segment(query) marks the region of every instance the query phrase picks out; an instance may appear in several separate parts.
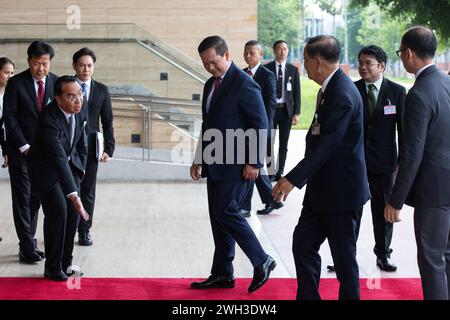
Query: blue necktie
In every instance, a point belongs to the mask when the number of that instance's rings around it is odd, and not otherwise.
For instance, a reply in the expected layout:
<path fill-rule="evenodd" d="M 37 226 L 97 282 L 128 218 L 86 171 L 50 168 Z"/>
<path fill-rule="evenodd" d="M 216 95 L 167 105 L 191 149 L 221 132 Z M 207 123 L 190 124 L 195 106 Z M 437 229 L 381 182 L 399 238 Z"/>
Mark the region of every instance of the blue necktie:
<path fill-rule="evenodd" d="M 83 97 L 84 101 L 88 102 L 86 88 L 86 83 L 81 83 L 81 85 L 83 93 Z"/>

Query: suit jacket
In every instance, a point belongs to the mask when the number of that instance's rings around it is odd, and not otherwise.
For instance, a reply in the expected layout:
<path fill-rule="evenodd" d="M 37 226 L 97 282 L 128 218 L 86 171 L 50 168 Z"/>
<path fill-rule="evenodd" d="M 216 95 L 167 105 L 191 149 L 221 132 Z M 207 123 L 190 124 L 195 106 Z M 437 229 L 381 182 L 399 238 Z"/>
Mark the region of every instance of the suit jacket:
<path fill-rule="evenodd" d="M 253 80 L 260 86 L 261 92 L 263 99 L 267 116 L 268 117 L 269 129 L 273 129 L 273 120 L 275 112 L 276 102 L 276 77 L 274 73 L 269 70 L 261 64 L 258 68 L 256 72 L 253 76 Z M 248 70 L 248 67 L 243 69 L 247 74 Z"/>
<path fill-rule="evenodd" d="M 75 115 L 75 132 L 72 146 L 70 146 L 70 133 L 65 116 L 54 99 L 43 111 L 39 120 L 38 128 L 27 157 L 30 175 L 33 186 L 39 192 L 45 192 L 50 190 L 56 183 L 60 183 L 65 195 L 75 191 L 79 192 L 79 188 L 75 182 L 74 177 L 78 176 L 80 181 L 84 174 L 87 157 L 86 130 L 87 122 L 85 117 L 81 112 Z"/>
<path fill-rule="evenodd" d="M 293 65 L 289 63 L 286 63 L 286 67 L 284 71 L 285 76 L 284 83 L 285 100 L 288 113 L 289 117 L 292 117 L 295 113 L 295 115 L 299 115 L 301 111 L 301 91 L 299 73 L 298 69 Z M 271 62 L 264 66 L 271 71 L 276 75 L 276 65 L 275 60 Z M 292 86 L 292 90 L 287 92 L 287 85 L 290 80 Z"/>
<path fill-rule="evenodd" d="M 398 131 L 398 148 L 400 153 L 403 142 L 403 123 L 402 118 L 406 91 L 404 87 L 385 78 L 383 78 L 378 97 L 375 111 L 371 119 L 368 107 L 368 96 L 364 79 L 356 81 L 355 84 L 361 95 L 364 107 L 364 140 L 367 169 L 370 175 L 377 175 L 392 174 L 395 170 L 398 163 L 396 133 Z M 396 114 L 384 115 L 384 107 L 390 104 L 396 106 Z"/>
<path fill-rule="evenodd" d="M 313 212 L 334 213 L 358 209 L 362 207 L 370 198 L 364 154 L 363 139 L 363 106 L 361 97 L 353 82 L 340 68 L 330 80 L 322 97 L 322 102 L 317 111 L 320 128 L 320 135 L 312 135 L 310 127 L 306 137 L 306 144 L 305 157 L 286 177 L 291 183 L 300 188 L 307 184 L 304 202 L 304 206 L 309 206 Z"/>
<path fill-rule="evenodd" d="M 82 112 L 85 113 L 88 120 L 88 153 L 90 157 L 95 157 L 96 153 L 96 132 L 100 131 L 99 127 L 99 123 L 101 120 L 104 139 L 104 151 L 110 156 L 112 156 L 115 148 L 115 143 L 113 123 L 113 117 L 111 100 L 108 88 L 102 83 L 92 79 L 90 89 L 89 100 L 87 104 L 83 104 Z"/>
<path fill-rule="evenodd" d="M 202 176 L 211 178 L 215 180 L 238 180 L 243 179 L 242 175 L 245 164 L 253 164 L 259 168 L 263 166 L 262 161 L 266 151 L 268 121 L 260 89 L 257 83 L 241 70 L 232 62 L 229 68 L 212 98 L 207 113 L 206 108 L 206 103 L 214 82 L 213 76 L 205 84 L 203 93 L 202 110 L 203 117 L 202 132 L 197 149 L 195 163 L 202 163 Z M 233 137 L 227 137 L 227 129 L 236 130 L 240 129 L 244 131 L 255 128 L 257 136 L 257 142 L 251 145 L 246 141 L 244 155 L 237 152 L 238 146 Z M 217 142 L 223 138 L 223 148 L 217 149 L 213 154 L 218 157 L 219 161 L 212 163 L 204 160 L 205 148 L 209 147 L 206 154 L 210 154 L 211 142 Z M 211 141 L 205 133 L 211 134 L 221 134 L 218 139 Z M 240 161 L 240 156 L 244 156 L 244 161 Z"/>
<path fill-rule="evenodd" d="M 405 124 L 403 149 L 400 158 L 400 163 L 396 181 L 389 202 L 395 209 L 400 209 L 404 203 L 417 208 L 435 208 L 446 205 L 450 205 L 450 149 L 450 104 L 450 78 L 434 65 L 425 69 L 417 78 L 414 85 L 409 91 L 406 97 L 404 119 Z"/>
<path fill-rule="evenodd" d="M 10 151 L 12 149 L 15 154 L 19 154 L 19 148 L 27 144 L 31 144 L 37 129 L 39 112 L 36 92 L 31 73 L 29 68 L 11 78 L 8 82 L 5 92 L 4 99 L 4 119 L 6 127 L 7 137 L 7 143 Z M 44 110 L 46 104 L 53 99 L 53 89 L 57 76 L 51 73 L 46 76 L 44 100 Z"/>

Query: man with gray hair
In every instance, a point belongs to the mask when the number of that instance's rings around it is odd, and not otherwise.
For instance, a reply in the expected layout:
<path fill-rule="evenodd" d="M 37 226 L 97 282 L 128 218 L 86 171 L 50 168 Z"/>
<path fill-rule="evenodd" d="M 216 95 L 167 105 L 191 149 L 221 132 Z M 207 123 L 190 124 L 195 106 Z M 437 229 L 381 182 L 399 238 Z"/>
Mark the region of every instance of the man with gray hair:
<path fill-rule="evenodd" d="M 321 260 L 318 250 L 327 238 L 335 265 L 336 274 L 339 282 L 339 299 L 356 300 L 360 299 L 359 271 L 356 259 L 356 228 L 358 212 L 370 198 L 364 154 L 363 137 L 363 106 L 361 97 L 354 83 L 339 67 L 340 46 L 338 41 L 334 36 L 321 35 L 309 39 L 304 50 L 304 65 L 310 79 L 321 85 L 317 98 L 316 109 L 313 122 L 307 134 L 305 157 L 285 177 L 281 178 L 272 191 L 276 201 L 285 200 L 294 186 L 300 189 L 307 183 L 301 215 L 293 236 L 293 251 L 298 283 L 297 299 L 316 300 L 320 299 L 319 288 L 321 265 Z"/>

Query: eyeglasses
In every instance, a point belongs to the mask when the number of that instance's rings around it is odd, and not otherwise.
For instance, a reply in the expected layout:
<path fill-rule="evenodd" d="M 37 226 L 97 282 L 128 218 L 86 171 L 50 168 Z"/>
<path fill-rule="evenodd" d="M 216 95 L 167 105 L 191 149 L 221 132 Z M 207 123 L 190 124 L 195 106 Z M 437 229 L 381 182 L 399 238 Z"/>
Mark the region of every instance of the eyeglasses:
<path fill-rule="evenodd" d="M 364 61 L 359 61 L 358 63 L 358 67 L 361 67 L 366 66 L 368 68 L 372 67 L 373 66 L 378 65 L 381 63 L 370 61 L 362 62 Z"/>
<path fill-rule="evenodd" d="M 74 102 L 77 98 L 78 99 L 82 100 L 83 98 L 83 93 L 81 92 L 77 94 L 68 94 L 67 97 L 70 102 Z"/>
<path fill-rule="evenodd" d="M 403 51 L 407 50 L 407 48 L 403 48 L 405 49 L 400 49 L 396 51 L 395 51 L 398 57 L 400 57 L 400 53 Z"/>

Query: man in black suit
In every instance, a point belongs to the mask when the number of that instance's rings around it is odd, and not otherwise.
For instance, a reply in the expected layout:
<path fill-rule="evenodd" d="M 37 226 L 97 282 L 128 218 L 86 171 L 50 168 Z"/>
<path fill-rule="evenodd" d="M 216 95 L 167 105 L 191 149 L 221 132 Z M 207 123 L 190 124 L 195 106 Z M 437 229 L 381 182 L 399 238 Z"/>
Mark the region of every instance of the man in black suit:
<path fill-rule="evenodd" d="M 78 228 L 78 243 L 83 246 L 89 246 L 93 244 L 90 232 L 92 225 L 95 202 L 96 185 L 98 166 L 98 162 L 109 162 L 114 152 L 115 145 L 112 108 L 110 95 L 107 86 L 102 83 L 95 80 L 92 77 L 96 60 L 96 56 L 93 50 L 85 47 L 74 53 L 73 58 L 73 67 L 84 94 L 84 106 L 82 110 L 85 113 L 88 120 L 88 156 L 85 176 L 81 183 L 81 198 L 84 206 L 89 215 L 89 221 L 80 220 Z M 97 134 L 100 130 L 98 125 L 101 120 L 104 139 L 104 151 L 101 155 L 97 155 Z"/>
<path fill-rule="evenodd" d="M 362 79 L 355 82 L 363 100 L 364 110 L 364 140 L 366 162 L 370 191 L 372 196 L 371 201 L 371 209 L 374 235 L 375 241 L 374 252 L 377 258 L 376 263 L 381 270 L 392 272 L 397 270 L 397 266 L 391 260 L 392 249 L 390 248 L 393 232 L 393 224 L 384 220 L 384 208 L 391 193 L 395 175 L 398 165 L 396 134 L 398 135 L 399 149 L 401 152 L 403 136 L 402 116 L 406 91 L 404 87 L 383 77 L 387 62 L 387 56 L 383 49 L 374 45 L 369 45 L 361 49 L 358 55 L 358 70 Z M 358 218 L 357 232 L 358 236 L 363 211 L 361 207 Z M 331 271 L 335 268 L 327 266 Z"/>
<path fill-rule="evenodd" d="M 53 48 L 47 43 L 40 41 L 34 41 L 27 49 L 29 68 L 13 77 L 9 80 L 5 91 L 4 102 L 4 111 L 7 139 L 7 149 L 11 186 L 14 222 L 19 241 L 19 258 L 21 262 L 32 263 L 42 260 L 44 253 L 37 248 L 35 236 L 40 200 L 30 181 L 26 160 L 29 149 L 37 128 L 39 114 L 53 97 L 53 86 L 57 77 L 49 71 L 54 53 Z"/>
<path fill-rule="evenodd" d="M 55 83 L 54 91 L 55 99 L 45 108 L 40 117 L 37 131 L 29 152 L 29 167 L 30 177 L 41 198 L 44 214 L 44 232 L 46 259 L 44 276 L 50 280 L 59 281 L 65 281 L 71 275 L 72 255 L 74 241 L 79 215 L 88 220 L 88 213 L 84 210 L 79 193 L 81 180 L 84 174 L 87 156 L 87 151 L 85 127 L 87 123 L 84 114 L 80 114 L 83 104 L 83 95 L 75 77 L 69 76 L 61 76 Z"/>
<path fill-rule="evenodd" d="M 249 66 L 243 70 L 260 86 L 268 121 L 267 148 L 271 148 L 271 132 L 273 128 L 273 120 L 276 102 L 276 81 L 274 73 L 273 73 L 260 64 L 263 54 L 260 43 L 254 39 L 246 43 L 244 49 L 244 59 Z M 268 214 L 277 209 L 281 208 L 284 204 L 281 202 L 274 202 L 272 195 L 272 185 L 269 178 L 262 168 L 255 182 L 250 184 L 249 192 L 245 198 L 241 208 L 241 215 L 244 217 L 249 217 L 251 213 L 251 201 L 255 183 L 262 201 L 265 205 L 265 208 L 257 211 L 257 214 Z"/>
<path fill-rule="evenodd" d="M 215 245 L 215 249 L 211 274 L 205 281 L 192 283 L 191 287 L 196 289 L 219 288 L 232 288 L 235 284 L 232 262 L 234 258 L 236 241 L 251 262 L 254 268 L 254 275 L 248 291 L 253 292 L 265 284 L 277 263 L 262 248 L 255 234 L 247 222 L 240 214 L 240 204 L 248 192 L 250 182 L 258 177 L 266 150 L 268 121 L 259 86 L 231 61 L 229 51 L 225 40 L 218 36 L 211 36 L 206 38 L 199 44 L 198 51 L 205 68 L 212 76 L 204 86 L 202 106 L 203 122 L 195 159 L 190 169 L 190 175 L 195 182 L 206 176 L 210 219 Z M 251 141 L 246 141 L 247 133 Z M 252 135 L 256 140 L 252 141 Z"/>
<path fill-rule="evenodd" d="M 450 294 L 450 141 L 450 78 L 433 63 L 438 41 L 432 31 L 420 26 L 409 29 L 403 36 L 397 53 L 400 57 L 405 68 L 410 73 L 415 74 L 416 80 L 413 87 L 408 92 L 405 102 L 403 148 L 401 153 L 398 172 L 391 196 L 385 209 L 385 219 L 391 223 L 399 221 L 400 211 L 404 203 L 414 207 L 414 225 L 417 248 L 417 258 L 422 281 L 423 297 L 427 300 L 449 300 Z"/>
<path fill-rule="evenodd" d="M 279 129 L 279 144 L 278 161 L 276 174 L 273 175 L 274 168 L 271 169 L 272 164 L 268 165 L 272 181 L 278 181 L 284 173 L 285 164 L 288 150 L 288 142 L 290 134 L 291 126 L 296 125 L 299 121 L 300 109 L 300 82 L 298 69 L 293 65 L 286 62 L 289 50 L 287 44 L 284 40 L 278 40 L 273 44 L 273 48 L 275 55 L 275 60 L 265 66 L 277 76 L 276 85 L 276 108 L 273 126 L 274 129 Z M 269 152 L 273 152 L 273 147 L 271 147 Z M 273 153 L 268 154 L 273 158 Z M 275 137 L 272 138 L 273 144 Z"/>
<path fill-rule="evenodd" d="M 356 228 L 358 212 L 370 197 L 364 156 L 363 135 L 363 106 L 360 94 L 352 81 L 339 67 L 340 46 L 338 40 L 332 36 L 321 35 L 309 39 L 304 50 L 304 65 L 309 77 L 321 86 L 318 95 L 315 116 L 306 137 L 305 158 L 291 171 L 277 183 L 273 190 L 275 201 L 286 200 L 288 194 L 295 186 L 300 189 L 307 183 L 301 216 L 294 232 L 293 241 L 293 251 L 297 274 L 298 286 L 297 299 L 320 299 L 319 290 L 321 260 L 318 250 L 327 237 L 335 264 L 337 278 L 340 283 L 339 299 L 360 299 L 359 272 L 356 257 Z"/>

